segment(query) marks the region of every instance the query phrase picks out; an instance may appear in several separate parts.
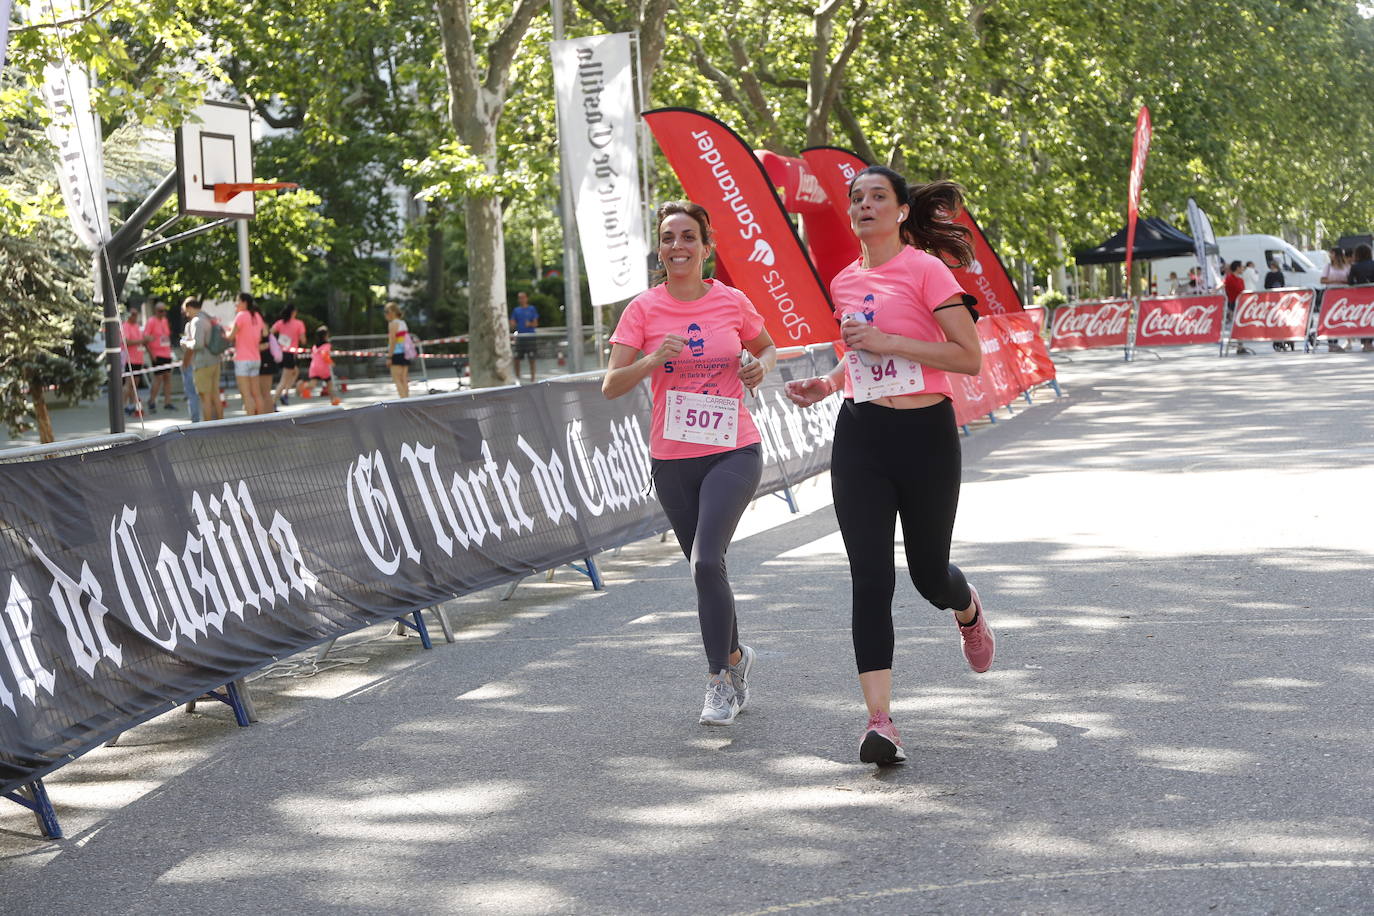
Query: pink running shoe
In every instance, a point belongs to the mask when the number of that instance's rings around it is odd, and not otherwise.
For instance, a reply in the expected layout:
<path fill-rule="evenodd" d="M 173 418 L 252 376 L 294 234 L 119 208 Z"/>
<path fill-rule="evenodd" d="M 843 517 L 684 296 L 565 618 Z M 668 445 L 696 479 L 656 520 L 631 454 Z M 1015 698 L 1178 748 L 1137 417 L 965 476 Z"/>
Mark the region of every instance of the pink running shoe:
<path fill-rule="evenodd" d="M 995 636 L 989 625 L 976 589 L 970 586 L 972 598 L 977 614 L 976 622 L 969 626 L 958 624 L 962 640 L 963 653 L 971 669 L 977 673 L 986 672 L 992 665 L 995 654 Z"/>
<path fill-rule="evenodd" d="M 860 748 L 860 760 L 865 763 L 872 763 L 883 766 L 904 762 L 906 758 L 901 741 L 894 724 L 887 714 L 880 711 L 870 717 Z"/>

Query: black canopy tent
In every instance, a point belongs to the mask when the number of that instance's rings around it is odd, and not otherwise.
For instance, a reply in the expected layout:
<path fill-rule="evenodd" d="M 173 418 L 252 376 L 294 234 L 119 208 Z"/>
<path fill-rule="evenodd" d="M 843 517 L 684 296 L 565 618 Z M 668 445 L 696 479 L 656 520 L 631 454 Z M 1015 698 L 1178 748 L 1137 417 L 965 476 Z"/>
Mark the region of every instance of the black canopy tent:
<path fill-rule="evenodd" d="M 1193 239 L 1159 218 L 1153 217 L 1138 220 L 1134 242 L 1133 260 L 1142 261 L 1193 254 L 1196 250 Z M 1118 263 L 1125 262 L 1127 229 L 1124 227 L 1097 247 L 1076 250 L 1074 254 L 1076 263 L 1083 265 Z M 1216 253 L 1214 244 L 1208 253 Z"/>
<path fill-rule="evenodd" d="M 1356 247 L 1362 244 L 1374 246 L 1374 235 L 1364 234 L 1355 234 L 1341 237 L 1335 246 L 1347 252 L 1353 252 Z"/>

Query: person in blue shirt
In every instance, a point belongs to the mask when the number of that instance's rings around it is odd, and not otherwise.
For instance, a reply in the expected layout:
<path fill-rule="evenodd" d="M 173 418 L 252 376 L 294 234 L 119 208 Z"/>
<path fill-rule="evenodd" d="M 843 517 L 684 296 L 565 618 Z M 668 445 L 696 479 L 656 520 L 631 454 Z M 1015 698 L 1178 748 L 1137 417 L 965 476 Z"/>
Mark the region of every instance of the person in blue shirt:
<path fill-rule="evenodd" d="M 532 384 L 535 380 L 536 329 L 539 323 L 539 317 L 537 309 L 529 304 L 527 293 L 522 291 L 517 294 L 518 305 L 512 310 L 510 318 L 510 328 L 515 334 L 513 352 L 515 374 L 518 380 L 520 359 L 527 359 L 529 366 L 529 380 Z"/>

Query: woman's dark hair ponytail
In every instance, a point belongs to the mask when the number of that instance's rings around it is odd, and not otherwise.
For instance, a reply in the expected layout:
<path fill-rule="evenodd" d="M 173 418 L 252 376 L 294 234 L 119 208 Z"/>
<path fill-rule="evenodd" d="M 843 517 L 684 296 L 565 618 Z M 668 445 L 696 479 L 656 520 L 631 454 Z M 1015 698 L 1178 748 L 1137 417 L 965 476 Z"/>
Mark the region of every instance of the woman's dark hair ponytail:
<path fill-rule="evenodd" d="M 947 262 L 953 260 L 959 267 L 968 267 L 974 260 L 970 229 L 953 221 L 965 204 L 961 185 L 944 179 L 911 187 L 898 172 L 884 166 L 869 166 L 857 173 L 850 186 L 861 176 L 868 174 L 880 175 L 890 183 L 897 198 L 907 204 L 910 213 L 899 229 L 903 241 L 934 254 Z"/>

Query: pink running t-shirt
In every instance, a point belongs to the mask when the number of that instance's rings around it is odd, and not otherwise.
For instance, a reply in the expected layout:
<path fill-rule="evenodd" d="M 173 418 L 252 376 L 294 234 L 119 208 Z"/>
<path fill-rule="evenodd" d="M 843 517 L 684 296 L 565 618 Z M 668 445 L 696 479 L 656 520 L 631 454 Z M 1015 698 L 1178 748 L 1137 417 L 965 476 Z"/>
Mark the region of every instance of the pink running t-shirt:
<path fill-rule="evenodd" d="M 308 374 L 311 379 L 329 379 L 331 375 L 331 368 L 332 358 L 331 354 L 332 346 L 330 342 L 313 346 L 311 353 L 311 357 Z"/>
<path fill-rule="evenodd" d="M 234 361 L 260 360 L 259 344 L 261 340 L 264 321 L 260 316 L 245 310 L 237 313 L 234 320 L 232 331 L 234 346 Z"/>
<path fill-rule="evenodd" d="M 831 280 L 831 294 L 835 307 L 834 316 L 838 322 L 851 312 L 864 312 L 871 324 L 884 332 L 918 340 L 938 342 L 948 340 L 935 317 L 935 309 L 952 298 L 964 292 L 948 267 L 935 255 L 906 245 L 897 256 L 875 268 L 863 268 L 859 259 L 844 268 Z M 952 396 L 952 387 L 945 371 L 922 365 L 925 387 L 918 393 L 934 393 Z M 847 372 L 844 379 L 844 397 L 853 398 L 852 382 Z M 840 343 L 842 353 L 848 350 Z"/>
<path fill-rule="evenodd" d="M 271 326 L 271 333 L 288 339 L 284 342 L 280 341 L 284 349 L 296 349 L 300 347 L 300 343 L 307 333 L 304 323 L 298 317 L 286 321 L 278 320 Z"/>
<path fill-rule="evenodd" d="M 152 357 L 170 359 L 172 352 L 170 344 L 170 326 L 167 318 L 154 315 L 147 320 L 143 330 L 148 349 Z"/>
<path fill-rule="evenodd" d="M 707 294 L 696 300 L 682 301 L 671 296 L 663 283 L 637 296 L 626 308 L 609 340 L 649 354 L 657 350 L 669 333 L 684 336 L 688 342 L 678 357 L 653 370 L 651 377 L 653 400 L 649 453 L 657 459 L 681 459 L 711 455 L 760 442 L 760 435 L 745 405 L 747 394 L 738 376 L 742 341 L 755 339 L 763 330 L 764 320 L 743 292 L 709 278 Z M 736 446 L 725 446 L 683 442 L 664 438 L 666 393 L 673 390 L 740 399 Z"/>

